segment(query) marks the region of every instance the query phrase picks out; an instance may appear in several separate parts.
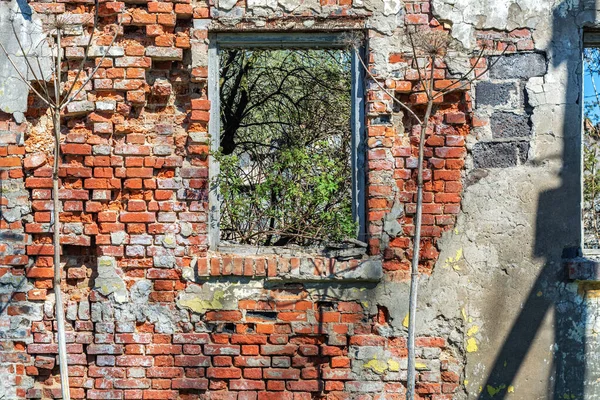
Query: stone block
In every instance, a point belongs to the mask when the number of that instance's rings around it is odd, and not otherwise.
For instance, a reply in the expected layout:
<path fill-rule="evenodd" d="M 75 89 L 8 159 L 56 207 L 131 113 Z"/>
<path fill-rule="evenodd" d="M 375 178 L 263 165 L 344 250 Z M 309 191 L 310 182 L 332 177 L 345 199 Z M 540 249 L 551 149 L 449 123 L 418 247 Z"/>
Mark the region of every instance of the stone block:
<path fill-rule="evenodd" d="M 156 60 L 181 60 L 183 56 L 183 49 L 178 48 L 150 46 L 146 48 L 146 56 Z"/>
<path fill-rule="evenodd" d="M 100 144 L 98 145 L 94 145 L 92 148 L 92 154 L 95 155 L 110 155 L 111 153 L 111 146 L 107 145 Z"/>
<path fill-rule="evenodd" d="M 371 393 L 382 392 L 384 388 L 384 383 L 375 381 L 353 381 L 351 382 L 346 382 L 345 387 L 346 391 L 351 392 L 367 393 Z"/>
<path fill-rule="evenodd" d="M 235 0 L 220 0 L 215 4 L 217 4 L 217 8 L 218 7 L 225 10 L 230 10 L 235 6 L 236 2 Z"/>
<path fill-rule="evenodd" d="M 153 258 L 154 266 L 160 268 L 171 268 L 175 267 L 176 263 L 176 258 L 173 256 L 165 255 L 161 255 L 159 256 L 154 256 Z"/>
<path fill-rule="evenodd" d="M 90 318 L 90 305 L 88 301 L 86 300 L 81 300 L 78 305 L 78 315 L 79 319 L 85 320 L 89 320 Z"/>
<path fill-rule="evenodd" d="M 531 123 L 529 115 L 524 115 L 507 112 L 494 112 L 491 116 L 490 120 L 492 132 L 494 138 L 529 138 L 531 131 Z"/>
<path fill-rule="evenodd" d="M 91 46 L 88 55 L 93 58 L 105 56 L 105 53 L 107 57 L 121 57 L 125 55 L 123 47 L 117 46 Z"/>
<path fill-rule="evenodd" d="M 546 73 L 547 69 L 546 57 L 540 53 L 526 53 L 522 54 L 514 54 L 495 57 L 490 57 L 489 64 L 492 65 L 489 72 L 491 78 L 496 79 L 528 79 L 537 76 L 542 76 Z"/>
<path fill-rule="evenodd" d="M 94 289 L 103 295 L 107 296 L 112 293 L 116 302 L 121 303 L 127 301 L 128 297 L 126 285 L 122 278 L 118 274 L 116 269 L 117 265 L 116 261 L 113 257 L 103 256 L 98 258 L 98 275 L 95 280 L 94 285 Z M 92 320 L 94 320 L 94 309 L 92 309 Z"/>
<path fill-rule="evenodd" d="M 171 155 L 173 152 L 173 147 L 169 145 L 157 145 L 153 147 L 153 151 L 154 155 L 158 155 L 163 156 Z"/>
<path fill-rule="evenodd" d="M 96 106 L 96 110 L 101 111 L 114 111 L 116 108 L 116 101 L 112 100 L 105 100 L 101 101 L 97 101 L 95 102 Z"/>
<path fill-rule="evenodd" d="M 91 112 L 95 110 L 95 104 L 94 102 L 83 100 L 85 101 L 75 101 L 70 103 L 66 106 L 66 110 L 65 115 L 68 116 L 78 115 L 85 114 Z"/>
<path fill-rule="evenodd" d="M 493 142 L 477 143 L 472 149 L 474 164 L 475 168 L 501 168 L 512 167 L 525 162 L 527 158 L 529 147 L 529 143 L 524 141 L 515 141 L 513 142 Z"/>
<path fill-rule="evenodd" d="M 476 87 L 476 100 L 477 106 L 512 106 L 514 107 L 518 105 L 518 88 L 517 84 L 513 82 L 505 83 L 494 83 L 486 81 L 478 83 Z"/>

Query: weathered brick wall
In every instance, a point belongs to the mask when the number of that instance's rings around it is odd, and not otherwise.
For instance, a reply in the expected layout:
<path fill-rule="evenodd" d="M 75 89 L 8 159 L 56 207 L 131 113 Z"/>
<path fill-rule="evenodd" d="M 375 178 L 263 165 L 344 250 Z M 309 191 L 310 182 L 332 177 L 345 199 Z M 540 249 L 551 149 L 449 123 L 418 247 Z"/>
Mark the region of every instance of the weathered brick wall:
<path fill-rule="evenodd" d="M 429 2 L 415 1 L 364 7 L 359 1 L 324 1 L 295 8 L 289 1 L 271 6 L 221 1 L 221 8 L 201 2 L 183 2 L 105 2 L 100 6 L 101 24 L 88 69 L 102 58 L 98 46 L 110 43 L 110 33 L 101 29 L 123 11 L 123 32 L 89 85 L 67 109 L 63 132 L 61 179 L 64 279 L 67 302 L 69 369 L 72 397 L 94 399 L 217 399 L 404 398 L 406 373 L 405 327 L 400 319 L 392 320 L 375 281 L 397 282 L 409 279 L 415 205 L 418 129 L 395 107 L 392 100 L 372 82 L 367 82 L 367 156 L 369 257 L 348 261 L 306 256 L 246 256 L 223 254 L 208 249 L 208 159 L 207 40 L 210 29 L 295 29 L 368 28 L 372 70 L 399 99 L 418 105 L 424 100 L 416 91 L 419 79 L 407 49 L 398 44 L 406 25 L 443 30 L 431 13 Z M 0 254 L 0 369 L 7 398 L 51 398 L 59 395 L 52 285 L 51 198 L 51 140 L 47 130 L 46 110 L 32 96 L 26 122 L 18 125 L 6 114 L 0 123 L 0 171 L 2 207 Z M 469 91 L 454 93 L 440 100 L 427 137 L 422 250 L 422 272 L 430 274 L 438 257 L 437 239 L 454 225 L 460 206 L 467 137 L 472 128 L 487 123 L 473 116 Z M 464 361 L 463 343 L 452 333 L 463 328 L 446 326 L 436 335 L 418 337 L 418 392 L 421 399 L 450 400 L 460 388 Z M 85 25 L 87 33 L 66 37 L 63 42 L 68 63 L 76 66 L 84 53 L 92 8 L 88 2 L 30 3 L 45 18 L 68 12 Z M 531 36 L 523 30 L 489 38 L 493 51 L 531 50 Z M 453 79 L 442 62 L 435 71 L 435 88 L 445 88 Z M 368 271 L 382 259 L 384 276 Z M 275 8 L 277 18 L 264 18 L 265 10 Z"/>

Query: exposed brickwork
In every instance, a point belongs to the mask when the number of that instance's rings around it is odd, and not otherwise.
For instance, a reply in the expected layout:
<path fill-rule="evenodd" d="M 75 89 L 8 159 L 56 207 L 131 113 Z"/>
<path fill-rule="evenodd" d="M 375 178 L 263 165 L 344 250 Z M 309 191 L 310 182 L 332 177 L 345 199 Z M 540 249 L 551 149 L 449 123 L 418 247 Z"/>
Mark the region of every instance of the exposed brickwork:
<path fill-rule="evenodd" d="M 386 338 L 378 335 L 387 322 L 367 318 L 360 303 L 346 302 L 324 305 L 305 300 L 239 301 L 239 311 L 208 311 L 202 321 L 217 327 L 213 333 L 196 332 L 157 334 L 151 324 L 130 325 L 104 319 L 93 323 L 95 317 L 79 313 L 75 331 L 67 335 L 73 398 L 177 398 L 197 395 L 198 391 L 211 390 L 211 399 L 229 393 L 235 397 L 239 391 L 250 398 L 270 398 L 272 392 L 284 391 L 295 397 L 317 393 L 328 393 L 334 398 L 348 398 L 355 392 L 377 393 L 382 391 L 403 395 L 404 387 L 398 383 L 401 379 L 401 369 L 406 360 L 406 344 L 403 338 Z M 421 374 L 419 393 L 453 393 L 459 382 L 459 366 L 442 338 L 418 338 L 423 355 L 419 358 Z M 30 365 L 26 367 L 26 373 L 47 385 L 27 391 L 27 398 L 49 397 L 52 391 L 48 375 L 55 364 L 56 344 L 52 344 L 51 325 L 51 321 L 33 323 L 33 342 L 26 346 Z M 378 379 L 361 383 L 354 363 L 367 362 L 367 366 Z M 379 353 L 388 355 L 382 365 L 372 356 Z M 96 296 L 91 301 L 92 310 L 96 308 L 94 303 L 107 301 Z M 155 280 L 154 288 L 167 282 L 177 281 Z"/>
<path fill-rule="evenodd" d="M 61 163 L 62 237 L 68 331 L 69 373 L 73 399 L 294 399 L 403 399 L 405 394 L 406 340 L 390 334 L 387 312 L 364 302 L 314 298 L 302 284 L 264 289 L 259 296 L 240 300 L 235 308 L 222 310 L 219 299 L 202 303 L 203 313 L 175 306 L 182 292 L 195 284 L 184 272 L 193 266 L 195 276 L 205 279 L 219 277 L 276 278 L 291 276 L 305 264 L 316 279 L 357 268 L 363 260 L 339 261 L 322 257 L 236 256 L 207 251 L 209 104 L 206 89 L 208 70 L 202 63 L 189 64 L 192 51 L 206 56 L 209 15 L 218 16 L 220 11 L 203 3 L 173 2 L 105 2 L 100 7 L 102 25 L 113 23 L 122 9 L 123 33 L 89 85 L 66 110 Z M 0 374 L 10 382 L 9 398 L 50 398 L 59 396 L 52 287 L 51 198 L 51 141 L 44 135 L 45 111 L 32 97 L 27 123 L 18 125 L 5 115 L 0 122 L 0 169 L 2 217 L 0 221 Z M 368 198 L 367 208 L 370 257 L 382 257 L 386 280 L 407 280 L 412 247 L 418 127 L 401 115 L 388 95 L 371 83 L 367 93 Z M 427 136 L 422 251 L 422 272 L 430 273 L 439 255 L 435 240 L 454 225 L 460 207 L 467 138 L 471 128 L 483 123 L 472 115 L 470 96 L 466 89 L 442 98 Z M 460 352 L 443 337 L 420 337 L 417 342 L 419 349 L 417 390 L 421 399 L 449 400 L 459 388 L 462 368 Z M 117 259 L 116 276 L 130 289 L 148 285 L 144 302 L 124 308 L 95 286 L 100 255 Z M 417 89 L 418 74 L 407 53 L 390 53 L 387 58 L 395 77 L 385 80 L 385 88 L 402 100 L 418 105 L 425 101 Z M 323 11 L 339 27 L 358 27 L 370 13 L 354 10 L 349 0 L 321 0 Z M 493 44 L 495 50 L 531 50 L 531 32 L 518 30 L 508 33 L 480 32 L 480 44 Z M 92 9 L 85 2 L 31 3 L 36 12 L 47 16 L 68 12 L 87 22 Z M 431 16 L 429 1 L 406 1 L 405 24 L 442 29 Z M 74 68 L 85 53 L 85 35 L 65 37 L 63 44 L 67 60 Z M 384 221 L 398 202 L 405 210 L 396 218 L 402 230 L 392 237 L 386 230 Z M 110 33 L 103 33 L 92 48 L 89 69 L 102 59 L 99 46 L 110 43 Z M 434 70 L 436 90 L 454 83 L 444 64 Z M 245 2 L 241 1 L 232 9 L 245 13 Z M 132 314 L 142 309 L 152 310 L 141 316 Z M 474 70 L 486 68 L 484 59 Z M 172 324 L 166 315 L 179 316 Z M 193 29 L 192 18 L 202 22 Z M 310 17 L 309 13 L 287 17 Z"/>

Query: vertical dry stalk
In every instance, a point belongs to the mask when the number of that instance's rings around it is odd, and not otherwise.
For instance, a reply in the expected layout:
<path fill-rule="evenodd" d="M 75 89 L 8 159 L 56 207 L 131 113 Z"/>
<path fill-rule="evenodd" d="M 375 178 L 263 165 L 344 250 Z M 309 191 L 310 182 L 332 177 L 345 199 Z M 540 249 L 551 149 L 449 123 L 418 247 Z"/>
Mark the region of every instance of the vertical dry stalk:
<path fill-rule="evenodd" d="M 445 55 L 448 43 L 448 38 L 444 31 L 438 31 L 429 33 L 423 33 L 415 38 L 409 35 L 414 60 L 421 84 L 424 88 L 427 98 L 427 104 L 424 116 L 420 124 L 421 126 L 419 141 L 417 184 L 417 192 L 415 226 L 415 231 L 413 241 L 413 254 L 411 266 L 411 277 L 409 303 L 408 361 L 407 390 L 408 400 L 414 400 L 416 376 L 416 368 L 415 346 L 417 299 L 418 288 L 421 232 L 422 223 L 423 191 L 424 181 L 423 176 L 424 148 L 429 121 L 433 110 L 434 99 L 434 71 L 437 58 Z M 425 73 L 421 71 L 417 57 L 419 46 L 425 54 L 427 62 Z"/>
<path fill-rule="evenodd" d="M 59 362 L 62 394 L 64 400 L 70 400 L 70 392 L 68 378 L 68 369 L 66 345 L 65 322 L 65 316 L 61 285 L 61 276 L 62 268 L 60 262 L 60 254 L 61 250 L 60 241 L 60 212 L 59 189 L 59 169 L 61 156 L 60 149 L 60 137 L 61 125 L 60 110 L 59 106 L 60 102 L 61 70 L 62 63 L 61 54 L 61 38 L 62 30 L 57 27 L 56 32 L 56 57 L 54 82 L 55 100 L 57 105 L 51 108 L 53 122 L 54 136 L 54 158 L 52 175 L 53 181 L 53 224 L 54 228 L 53 233 L 54 255 L 53 259 L 54 263 L 54 277 L 53 284 L 55 291 L 57 330 L 57 335 L 59 351 Z"/>

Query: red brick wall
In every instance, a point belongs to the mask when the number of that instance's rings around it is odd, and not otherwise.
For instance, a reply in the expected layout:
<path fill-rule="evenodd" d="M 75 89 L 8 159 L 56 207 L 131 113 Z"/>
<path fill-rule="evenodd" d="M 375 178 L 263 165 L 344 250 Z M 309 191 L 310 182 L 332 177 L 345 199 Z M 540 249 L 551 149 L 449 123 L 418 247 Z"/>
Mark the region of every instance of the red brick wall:
<path fill-rule="evenodd" d="M 195 265 L 197 275 L 206 279 L 234 276 L 275 278 L 295 270 L 302 260 L 297 257 L 241 257 L 207 252 L 208 171 L 208 124 L 210 107 L 206 91 L 207 67 L 189 65 L 190 51 L 206 51 L 207 30 L 192 30 L 192 18 L 209 18 L 209 5 L 183 2 L 107 2 L 100 5 L 101 27 L 113 22 L 124 7 L 124 35 L 117 40 L 125 55 L 106 58 L 86 91 L 80 93 L 63 128 L 61 187 L 63 233 L 64 285 L 69 307 L 78 309 L 69 324 L 68 340 L 70 385 L 73 398 L 104 399 L 217 399 L 404 398 L 406 342 L 391 331 L 387 309 L 358 300 L 314 299 L 302 284 L 265 288 L 257 298 L 239 300 L 237 310 L 211 310 L 195 316 L 177 308 L 175 301 L 183 290 L 195 284 L 182 277 L 185 268 Z M 24 237 L 0 243 L 0 277 L 28 277 L 27 284 L 1 294 L 4 318 L 0 329 L 9 333 L 0 339 L 0 372 L 8 376 L 17 398 L 49 398 L 59 396 L 52 306 L 51 177 L 50 140 L 43 133 L 45 109 L 32 96 L 27 123 L 17 125 L 5 114 L 0 125 L 0 164 L 0 181 L 22 187 L 22 204 L 31 204 L 31 212 L 12 222 L 0 219 L 0 230 Z M 412 245 L 418 130 L 407 117 L 403 121 L 406 135 L 396 129 L 400 124 L 376 123 L 382 115 L 400 119 L 389 96 L 371 83 L 367 95 L 368 195 L 367 208 L 370 257 L 382 257 L 386 281 L 408 280 Z M 463 169 L 466 155 L 465 138 L 478 122 L 472 118 L 469 94 L 460 92 L 441 99 L 438 112 L 432 117 L 426 147 L 422 258 L 422 272 L 431 273 L 438 256 L 436 241 L 444 231 L 452 228 L 460 208 Z M 184 312 L 190 317 L 172 324 L 170 333 L 148 320 L 130 324 L 110 314 L 114 302 L 94 289 L 97 256 L 116 257 L 122 278 L 129 289 L 143 279 L 152 284 L 145 307 L 160 306 L 174 314 Z M 461 354 L 443 337 L 418 338 L 420 368 L 417 387 L 420 399 L 449 400 L 460 385 Z M 418 108 L 423 98 L 416 92 L 417 72 L 409 67 L 401 79 L 385 79 L 386 89 Z M 88 2 L 30 3 L 37 12 L 48 16 L 69 12 L 84 20 L 92 12 Z M 407 2 L 405 24 L 441 29 L 430 13 L 429 2 Z M 382 222 L 396 201 L 403 203 L 405 214 L 398 218 L 404 230 L 398 237 L 385 238 Z M 362 19 L 338 19 L 352 12 L 350 1 L 325 1 L 337 26 L 356 26 Z M 341 262 L 314 257 L 315 277 L 355 268 L 359 261 Z M 496 38 L 483 37 L 497 47 L 516 41 L 519 50 L 530 49 L 530 34 L 520 31 Z M 84 50 L 81 36 L 64 38 L 67 62 L 75 66 Z M 408 54 L 391 53 L 388 60 L 393 69 L 410 63 Z M 450 83 L 444 64 L 435 70 L 437 89 Z M 111 233 L 123 231 L 128 235 L 123 243 L 111 239 Z M 189 223 L 194 235 L 180 235 L 182 222 Z M 98 44 L 108 44 L 111 35 L 106 31 L 98 37 Z M 361 357 L 369 352 L 387 355 L 385 360 Z M 2 193 L 3 213 L 14 209 Z M 21 327 L 8 327 L 17 318 Z"/>

